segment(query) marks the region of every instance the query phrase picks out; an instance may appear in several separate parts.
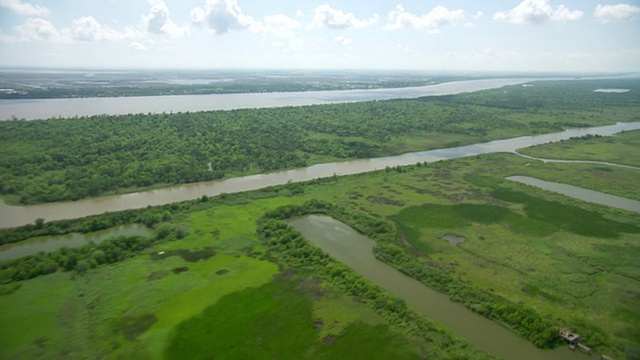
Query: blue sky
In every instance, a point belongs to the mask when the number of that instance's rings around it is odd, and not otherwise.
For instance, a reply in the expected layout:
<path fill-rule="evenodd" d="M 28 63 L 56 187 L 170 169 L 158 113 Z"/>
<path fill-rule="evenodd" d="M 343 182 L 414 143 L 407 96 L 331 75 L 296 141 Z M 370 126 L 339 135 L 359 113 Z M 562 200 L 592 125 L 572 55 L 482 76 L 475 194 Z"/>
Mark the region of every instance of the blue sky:
<path fill-rule="evenodd" d="M 501 0 L 489 1 L 467 0 L 439 1 L 417 0 L 296 0 L 0 0 L 0 66 L 120 68 L 307 68 L 377 69 L 540 71 L 640 71 L 640 1 L 576 0 Z"/>

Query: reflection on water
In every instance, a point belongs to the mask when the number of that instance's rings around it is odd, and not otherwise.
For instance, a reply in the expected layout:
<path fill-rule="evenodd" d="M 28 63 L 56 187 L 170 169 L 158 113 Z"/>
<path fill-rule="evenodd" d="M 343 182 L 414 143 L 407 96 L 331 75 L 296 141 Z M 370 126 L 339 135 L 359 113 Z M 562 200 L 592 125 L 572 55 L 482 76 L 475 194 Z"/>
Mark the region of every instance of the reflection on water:
<path fill-rule="evenodd" d="M 35 254 L 41 251 L 46 252 L 51 252 L 63 247 L 72 248 L 81 246 L 92 242 L 97 244 L 107 239 L 119 236 L 141 236 L 148 237 L 152 235 L 152 231 L 143 225 L 137 224 L 130 224 L 85 234 L 77 233 L 73 233 L 55 236 L 45 236 L 30 238 L 14 244 L 10 244 L 0 245 L 0 260 L 12 259 Z"/>
<path fill-rule="evenodd" d="M 147 207 L 200 198 L 202 195 L 215 196 L 224 193 L 234 193 L 259 189 L 266 187 L 339 175 L 349 175 L 384 169 L 388 167 L 411 165 L 420 162 L 431 162 L 477 155 L 502 152 L 513 152 L 519 148 L 559 141 L 590 134 L 595 135 L 608 136 L 622 131 L 640 129 L 640 122 L 633 122 L 600 127 L 567 130 L 559 133 L 515 138 L 459 147 L 404 154 L 396 156 L 356 160 L 336 163 L 319 164 L 305 168 L 234 178 L 218 181 L 182 185 L 161 189 L 121 195 L 81 200 L 76 202 L 54 203 L 30 206 L 10 206 L 0 203 L 0 228 L 13 227 L 33 222 L 40 217 L 47 221 L 76 218 L 109 212 Z"/>
<path fill-rule="evenodd" d="M 532 344 L 500 325 L 471 311 L 463 306 L 450 300 L 447 295 L 440 293 L 409 277 L 375 258 L 372 251 L 375 241 L 357 232 L 348 226 L 327 216 L 312 215 L 290 221 L 289 224 L 294 227 L 308 240 L 337 260 L 348 266 L 369 280 L 405 300 L 410 307 L 443 325 L 471 343 L 493 355 L 507 359 L 530 360 L 550 359 L 556 360 L 587 360 L 586 356 L 578 352 L 573 352 L 565 346 L 552 351 L 538 349 Z"/>

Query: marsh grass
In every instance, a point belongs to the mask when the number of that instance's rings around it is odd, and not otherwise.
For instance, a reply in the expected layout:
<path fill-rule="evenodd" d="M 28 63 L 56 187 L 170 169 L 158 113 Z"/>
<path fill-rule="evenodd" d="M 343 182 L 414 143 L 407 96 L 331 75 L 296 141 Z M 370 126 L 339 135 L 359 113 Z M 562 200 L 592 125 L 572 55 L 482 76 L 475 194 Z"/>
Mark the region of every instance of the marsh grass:
<path fill-rule="evenodd" d="M 205 309 L 201 314 L 178 325 L 165 352 L 165 359 L 203 359 L 208 358 L 233 359 L 335 359 L 339 358 L 360 359 L 387 359 L 391 357 L 399 359 L 418 359 L 417 355 L 399 334 L 391 332 L 387 325 L 370 325 L 355 321 L 358 317 L 354 316 L 349 324 L 340 324 L 337 316 L 331 313 L 327 319 L 314 319 L 313 302 L 308 295 L 309 285 L 303 285 L 309 278 L 286 278 L 280 277 L 258 288 L 251 288 L 225 296 L 215 304 Z M 336 321 L 341 329 L 338 333 L 328 334 L 319 331 L 328 323 L 336 325 Z M 339 300 L 330 307 L 346 309 Z"/>
<path fill-rule="evenodd" d="M 197 210 L 175 214 L 173 222 L 189 231 L 183 239 L 156 245 L 147 254 L 72 277 L 71 273 L 58 273 L 18 283 L 21 287 L 0 297 L 0 358 L 59 358 L 73 354 L 79 358 L 116 357 L 159 358 L 181 325 L 188 333 L 194 329 L 227 325 L 203 314 L 217 314 L 222 298 L 237 296 L 239 302 L 259 288 L 291 296 L 292 315 L 283 320 L 268 314 L 279 313 L 283 308 L 267 299 L 267 307 L 248 304 L 254 319 L 266 319 L 265 328 L 284 335 L 282 326 L 301 327 L 303 344 L 294 339 L 274 339 L 281 344 L 288 341 L 305 356 L 353 356 L 348 350 L 366 348 L 360 353 L 375 359 L 375 353 L 389 355 L 373 340 L 394 331 L 355 301 L 332 294 L 313 300 L 290 285 L 275 285 L 273 276 L 279 272 L 278 265 L 265 258 L 266 247 L 256 240 L 256 222 L 264 213 L 278 207 L 318 199 L 337 204 L 352 212 L 365 212 L 375 217 L 396 222 L 399 242 L 406 241 L 409 253 L 454 275 L 458 280 L 533 308 L 560 326 L 568 326 L 596 342 L 601 350 L 618 358 L 640 346 L 637 325 L 640 321 L 640 310 L 637 305 L 640 288 L 638 215 L 594 205 L 504 180 L 507 175 L 525 175 L 592 188 L 637 195 L 637 171 L 617 169 L 605 172 L 593 166 L 573 164 L 542 164 L 510 154 L 494 154 L 406 169 L 402 172 L 386 171 L 302 183 L 303 191 L 294 193 L 285 186 L 256 193 L 229 195 L 198 204 Z M 158 319 L 132 340 L 112 327 L 126 319 L 139 319 L 150 313 Z M 210 247 L 215 255 L 191 263 L 178 254 L 182 251 L 191 254 Z M 452 232 L 467 239 L 455 247 L 442 240 L 442 236 Z M 390 334 L 391 348 L 415 346 Z M 257 354 L 260 343 L 254 335 L 246 346 Z M 152 254 L 175 251 L 175 255 L 153 261 Z M 371 202 L 370 197 L 386 198 L 405 203 Z M 176 275 L 170 270 L 187 266 L 189 270 Z M 245 334 L 250 329 L 239 327 L 230 329 Z M 317 319 L 323 319 L 321 329 L 314 329 Z M 227 316 L 243 317 L 237 309 Z"/>

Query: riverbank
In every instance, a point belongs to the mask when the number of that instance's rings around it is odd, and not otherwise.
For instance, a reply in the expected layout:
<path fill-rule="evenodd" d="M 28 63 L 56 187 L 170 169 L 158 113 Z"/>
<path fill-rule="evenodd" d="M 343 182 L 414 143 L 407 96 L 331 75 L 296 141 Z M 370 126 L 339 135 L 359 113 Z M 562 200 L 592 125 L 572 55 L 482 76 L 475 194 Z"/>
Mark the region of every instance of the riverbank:
<path fill-rule="evenodd" d="M 623 275 L 633 276 L 637 249 L 631 245 L 618 252 L 615 244 L 631 244 L 637 235 L 620 232 L 611 244 L 611 236 L 621 225 L 592 221 L 602 208 L 578 205 L 564 198 L 503 180 L 504 175 L 516 172 L 541 177 L 549 171 L 542 164 L 526 166 L 529 160 L 507 154 L 494 154 L 406 168 L 391 168 L 383 171 L 321 180 L 223 196 L 193 203 L 192 207 L 175 204 L 171 223 L 188 229 L 188 237 L 151 248 L 147 254 L 180 249 L 194 250 L 212 246 L 241 256 L 215 257 L 196 264 L 170 257 L 160 262 L 151 262 L 146 254 L 83 277 L 88 285 L 99 280 L 106 288 L 117 287 L 124 298 L 133 296 L 140 301 L 119 303 L 119 296 L 111 298 L 103 291 L 97 291 L 86 299 L 101 299 L 94 305 L 98 311 L 86 316 L 92 325 L 103 322 L 103 317 L 142 316 L 136 302 L 156 304 L 161 299 L 159 307 L 146 308 L 145 313 L 152 313 L 158 320 L 136 341 L 118 340 L 122 352 L 138 351 L 158 355 L 177 324 L 196 315 L 195 311 L 215 302 L 221 294 L 236 291 L 234 286 L 222 292 L 211 269 L 229 269 L 229 284 L 254 278 L 250 269 L 271 263 L 247 258 L 266 253 L 255 237 L 255 223 L 265 212 L 287 204 L 300 204 L 311 199 L 320 199 L 381 218 L 405 214 L 398 219 L 404 245 L 410 254 L 423 254 L 437 267 L 480 289 L 489 289 L 494 293 L 516 302 L 521 301 L 589 339 L 586 344 L 615 357 L 634 343 L 619 337 L 620 328 L 631 326 L 640 316 L 625 295 L 637 291 L 632 282 L 619 282 Z M 585 207 L 591 213 L 568 214 L 563 221 L 584 219 L 605 229 L 606 233 L 574 234 L 560 226 L 551 228 L 511 215 L 495 223 L 485 223 L 479 220 L 457 225 L 455 230 L 433 228 L 433 236 L 426 236 L 425 229 L 406 222 L 411 217 L 402 210 L 439 203 L 445 210 L 458 203 L 500 203 L 517 213 L 524 205 L 494 198 L 488 185 L 504 186 L 553 202 L 548 208 L 566 211 Z M 74 281 L 61 275 L 24 282 L 25 289 L 33 289 L 32 284 L 60 297 L 61 301 L 50 303 L 39 311 L 40 316 L 21 321 L 24 330 L 19 343 L 26 347 L 41 336 L 59 344 L 90 344 L 82 334 L 72 331 L 73 317 L 64 325 L 55 325 L 55 319 L 76 291 L 68 292 Z M 0 297 L 6 309 L 17 303 L 32 310 L 40 297 L 35 293 L 21 289 Z M 114 342 L 106 327 L 98 327 L 88 332 L 105 344 Z M 164 271 L 171 275 L 171 269 L 187 267 L 189 271 L 165 277 L 159 282 L 147 280 L 153 272 Z M 440 237 L 452 232 L 467 239 L 454 247 Z M 0 321 L 15 324 L 20 313 L 2 313 Z M 634 222 L 633 217 L 616 211 L 605 215 L 614 215 L 618 221 Z M 601 309 L 629 312 L 626 322 L 622 322 L 612 313 Z M 443 212 L 452 216 L 448 221 L 459 222 L 455 212 Z M 95 354 L 96 348 L 84 346 L 82 351 Z M 534 243 L 529 241 L 532 231 L 536 234 Z M 68 339 L 62 339 L 53 332 L 65 334 Z M 600 290 L 589 296 L 594 285 Z M 204 293 L 209 294 L 206 302 L 202 302 Z M 596 346 L 598 337 L 605 342 Z M 43 315 L 48 326 L 42 327 Z M 48 352 L 59 347 L 45 347 Z M 181 209 L 193 208 L 183 214 Z M 568 168 L 575 165 L 556 165 Z M 594 274 L 594 264 L 599 264 Z"/>
<path fill-rule="evenodd" d="M 143 192 L 69 202 L 17 207 L 0 204 L 0 228 L 19 226 L 34 222 L 38 217 L 49 221 L 76 218 L 108 212 L 147 207 L 200 198 L 204 195 L 209 196 L 247 191 L 294 182 L 308 181 L 315 179 L 374 171 L 392 167 L 409 165 L 417 163 L 432 162 L 498 152 L 512 152 L 519 148 L 559 141 L 589 134 L 607 136 L 626 130 L 640 129 L 640 122 L 635 122 L 594 128 L 566 130 L 560 133 L 523 137 L 452 148 L 405 154 L 397 156 L 315 165 L 307 168 L 255 175 L 212 182 L 189 184 Z"/>
<path fill-rule="evenodd" d="M 110 115 L 189 112 L 206 111 L 315 105 L 322 104 L 359 102 L 364 101 L 415 98 L 425 96 L 442 96 L 497 88 L 507 85 L 512 85 L 540 79 L 532 78 L 490 79 L 453 81 L 433 85 L 414 87 L 349 90 L 291 92 L 191 95 L 142 96 L 122 97 L 55 99 L 0 100 L 0 120 L 21 119 L 27 120 L 89 116 L 106 114 Z"/>

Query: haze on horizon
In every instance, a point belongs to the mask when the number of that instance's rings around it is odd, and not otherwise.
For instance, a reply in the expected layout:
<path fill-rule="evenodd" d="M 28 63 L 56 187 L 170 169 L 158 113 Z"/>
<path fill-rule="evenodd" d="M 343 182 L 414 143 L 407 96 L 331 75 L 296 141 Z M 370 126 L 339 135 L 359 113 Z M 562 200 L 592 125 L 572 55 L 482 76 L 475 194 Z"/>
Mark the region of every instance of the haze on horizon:
<path fill-rule="evenodd" d="M 257 0 L 56 0 L 0 0 L 0 63 L 1 67 L 184 69 L 238 68 L 265 69 L 283 68 L 292 69 L 397 69 L 463 71 L 630 72 L 640 72 L 640 3 L 636 0 L 619 1 L 597 0 L 506 0 L 487 2 L 469 0 L 437 1 L 403 0 L 378 0 L 366 2 L 326 0 L 308 1 L 281 0 L 269 2 Z"/>

